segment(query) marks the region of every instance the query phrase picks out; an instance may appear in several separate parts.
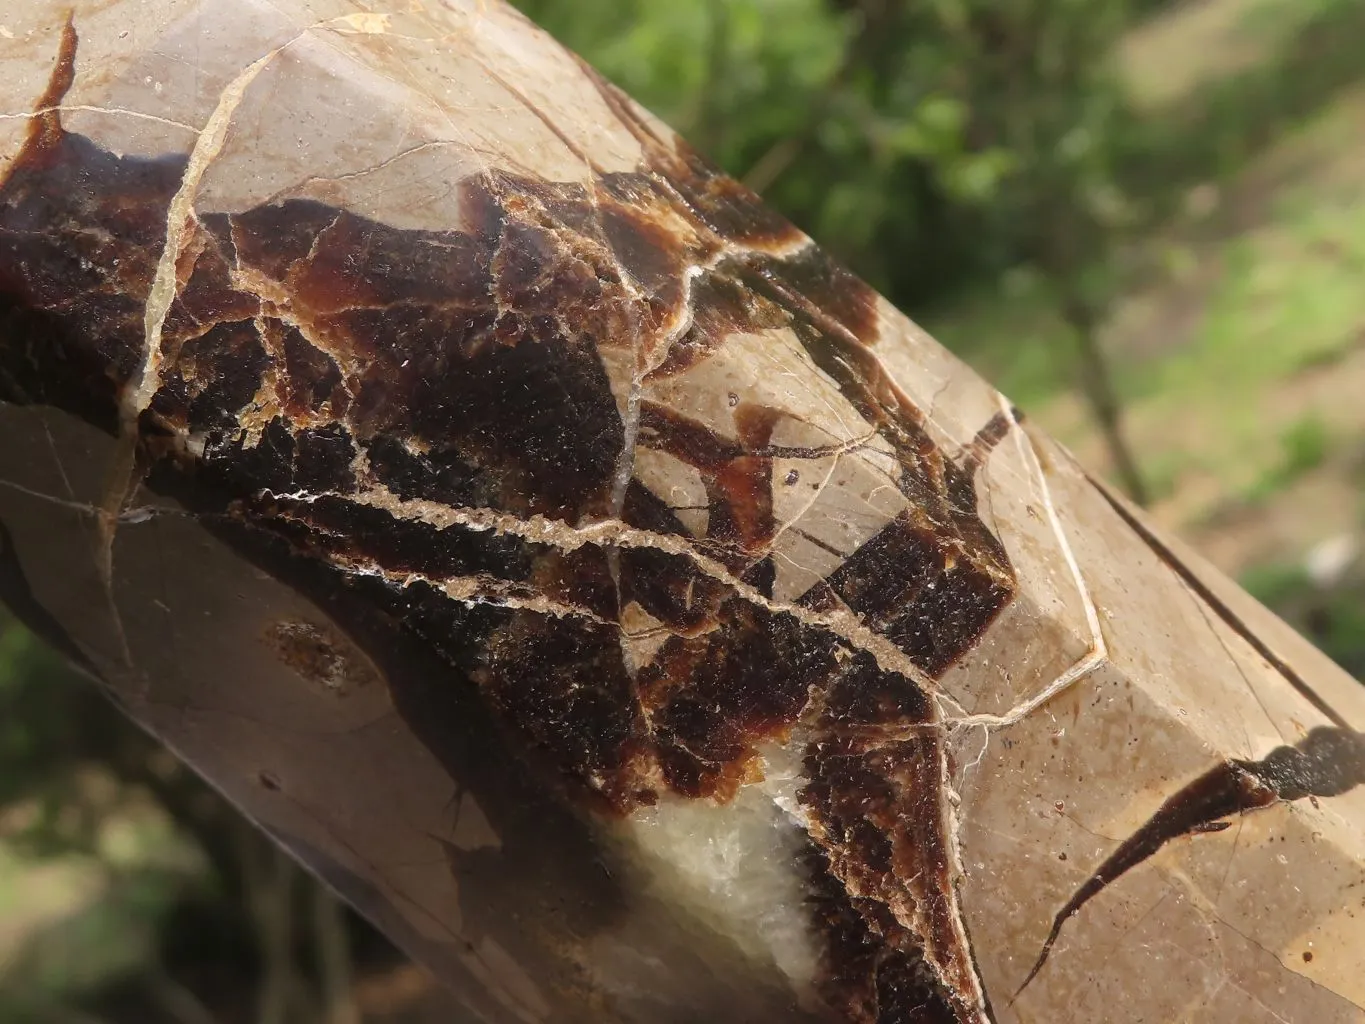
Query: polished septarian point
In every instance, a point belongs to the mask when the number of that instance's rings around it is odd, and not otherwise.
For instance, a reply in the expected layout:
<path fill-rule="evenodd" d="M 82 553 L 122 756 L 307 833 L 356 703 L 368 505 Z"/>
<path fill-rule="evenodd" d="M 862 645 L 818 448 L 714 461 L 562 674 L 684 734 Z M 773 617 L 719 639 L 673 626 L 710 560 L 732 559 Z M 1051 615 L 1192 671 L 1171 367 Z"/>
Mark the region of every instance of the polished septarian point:
<path fill-rule="evenodd" d="M 0 56 L 0 307 L 0 597 L 270 833 L 454 989 L 474 1021 L 712 1022 L 1357 1021 L 1364 1019 L 1365 693 L 1278 621 L 1104 489 L 987 385 L 797 231 L 587 67 L 498 0 L 362 5 L 352 0 L 75 0 L 7 11 Z"/>

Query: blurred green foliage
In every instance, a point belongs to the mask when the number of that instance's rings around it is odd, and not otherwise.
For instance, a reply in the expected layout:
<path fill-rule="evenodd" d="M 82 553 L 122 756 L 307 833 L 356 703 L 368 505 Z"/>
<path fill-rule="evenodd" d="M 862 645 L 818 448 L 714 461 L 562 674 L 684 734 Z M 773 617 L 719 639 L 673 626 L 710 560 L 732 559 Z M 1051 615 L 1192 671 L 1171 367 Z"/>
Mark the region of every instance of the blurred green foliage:
<path fill-rule="evenodd" d="M 1166 5 L 1124 0 L 704 0 L 668 5 L 639 0 L 520 0 L 521 7 L 799 224 L 912 315 L 933 321 L 974 293 L 999 293 L 1007 280 L 1028 280 L 1051 325 L 1029 352 L 994 357 L 1028 364 L 1045 389 L 1072 384 L 1088 405 L 1115 477 L 1143 504 L 1155 495 L 1124 425 L 1122 384 L 1100 338 L 1118 300 L 1138 282 L 1170 272 L 1173 250 L 1144 245 L 1144 235 L 1180 211 L 1192 187 L 1231 176 L 1276 136 L 1359 76 L 1358 41 L 1365 33 L 1365 8 L 1355 0 L 1225 0 L 1240 17 L 1223 36 L 1228 50 L 1262 48 L 1262 56 L 1155 110 L 1147 94 L 1165 92 L 1161 81 L 1188 73 L 1153 60 L 1124 61 L 1121 50 L 1146 16 Z M 1218 54 L 1166 53 L 1193 65 Z M 1009 347 L 1002 331 L 986 334 L 995 349 Z"/>
<path fill-rule="evenodd" d="M 126 1021 L 130 1024 L 206 1024 L 236 1020 L 268 1024 L 354 1020 L 335 1012 L 337 980 L 326 976 L 324 944 L 342 942 L 381 966 L 397 960 L 393 950 L 291 862 L 219 796 L 154 740 L 125 719 L 93 682 L 75 673 L 0 610 L 0 1018 L 5 1024 Z M 283 941 L 284 954 L 272 958 L 262 954 Z"/>
<path fill-rule="evenodd" d="M 1241 583 L 1256 597 L 1273 609 L 1330 657 L 1358 679 L 1365 680 L 1365 575 L 1358 571 L 1325 585 L 1315 582 L 1301 563 L 1275 561 L 1253 568 L 1244 574 Z"/>
<path fill-rule="evenodd" d="M 1274 136 L 1359 77 L 1365 10 L 1354 0 L 1249 3 L 1230 43 L 1286 38 L 1249 67 L 1209 81 L 1199 94 L 1154 115 L 1122 81 L 1115 47 L 1142 18 L 1176 5 L 1164 0 L 697 0 L 669 5 L 643 0 L 516 0 L 522 10 L 586 58 L 734 175 L 746 181 L 904 308 L 922 311 L 979 282 L 1025 264 L 1078 277 L 1076 287 L 1097 301 L 1114 287 L 1096 261 L 1122 234 L 1172 210 L 1190 184 L 1233 173 Z M 1187 73 L 1152 62 L 1149 74 L 1169 78 Z"/>
<path fill-rule="evenodd" d="M 743 179 L 902 305 L 919 308 L 982 274 L 995 274 L 1021 262 L 1037 262 L 1094 278 L 1093 254 L 1135 216 L 1112 172 L 1113 137 L 1125 132 L 1130 116 L 1114 80 L 1113 45 L 1136 11 L 1127 0 L 711 0 L 665 5 L 642 0 L 522 0 L 519 6 L 667 121 L 730 172 Z"/>

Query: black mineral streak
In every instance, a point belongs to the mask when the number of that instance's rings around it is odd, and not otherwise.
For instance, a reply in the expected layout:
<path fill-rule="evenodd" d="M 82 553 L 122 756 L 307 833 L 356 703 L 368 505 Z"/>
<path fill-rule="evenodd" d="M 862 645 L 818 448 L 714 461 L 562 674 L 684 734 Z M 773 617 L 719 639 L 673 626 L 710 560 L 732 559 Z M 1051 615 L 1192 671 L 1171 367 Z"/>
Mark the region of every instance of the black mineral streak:
<path fill-rule="evenodd" d="M 1262 761 L 1230 760 L 1213 768 L 1166 800 L 1150 819 L 1111 854 L 1059 911 L 1034 965 L 1015 994 L 1016 999 L 1042 969 L 1066 921 L 1109 884 L 1150 857 L 1171 840 L 1181 836 L 1222 831 L 1231 824 L 1220 819 L 1307 797 L 1335 797 L 1365 783 L 1365 735 L 1350 729 L 1323 726 L 1311 730 L 1299 743 L 1275 748 Z"/>
<path fill-rule="evenodd" d="M 1114 510 L 1166 566 L 1212 609 L 1219 618 L 1262 657 L 1306 700 L 1327 719 L 1340 728 L 1349 729 L 1346 719 L 1320 695 L 1306 679 L 1281 657 L 1239 616 L 1166 544 L 1132 513 L 1125 503 L 1113 494 L 1104 483 L 1090 475 L 1091 482 Z"/>
<path fill-rule="evenodd" d="M 774 582 L 773 430 L 787 412 L 732 395 L 733 439 L 665 405 L 641 402 L 636 446 L 666 452 L 698 470 L 706 491 L 708 530 L 695 537 L 662 498 L 633 478 L 618 491 L 615 477 L 627 436 L 602 358 L 678 321 L 684 267 L 708 267 L 691 284 L 692 324 L 648 378 L 658 383 L 706 359 L 732 333 L 787 327 L 896 455 L 908 508 L 796 603 L 797 609 L 850 609 L 930 675 L 939 675 L 969 651 L 1015 593 L 1013 567 L 977 512 L 975 474 L 1012 423 L 995 417 L 955 461 L 926 433 L 925 415 L 880 367 L 876 295 L 735 182 L 714 171 L 676 139 L 660 139 L 618 92 L 600 82 L 607 104 L 640 141 L 645 156 L 637 172 L 601 174 L 591 188 L 494 170 L 458 183 L 465 230 L 402 230 L 314 200 L 288 199 L 235 213 L 198 215 L 176 266 L 181 285 L 164 324 L 160 386 L 135 426 L 146 486 L 177 499 L 235 549 L 323 606 L 375 662 L 407 722 L 460 782 L 480 774 L 469 723 L 483 716 L 523 755 L 527 772 L 553 776 L 583 807 L 618 816 L 670 794 L 724 802 L 760 771 L 757 745 L 807 726 L 805 805 L 813 822 L 813 912 L 827 944 L 822 994 L 850 1022 L 979 1020 L 970 949 L 957 937 L 941 720 L 921 686 L 790 611 L 767 606 Z M 0 399 L 60 407 L 113 434 L 142 359 L 144 306 L 164 243 L 166 212 L 187 157 L 122 158 L 63 128 L 56 107 L 72 81 L 76 36 L 70 28 L 21 154 L 0 185 Z M 365 499 L 378 488 L 421 509 L 547 520 L 566 529 L 615 519 L 662 539 L 659 545 L 618 547 L 605 540 L 566 546 L 380 507 Z M 333 641 L 299 628 L 276 637 L 303 675 L 344 691 L 366 677 Z M 656 622 L 664 639 L 642 665 L 625 657 L 623 615 L 632 605 Z M 440 694 L 408 664 L 425 659 L 455 669 L 466 687 Z M 526 851 L 528 877 L 557 878 L 544 859 Z M 580 902 L 613 908 L 620 896 L 609 886 Z M 526 803 L 524 781 L 503 809 Z"/>

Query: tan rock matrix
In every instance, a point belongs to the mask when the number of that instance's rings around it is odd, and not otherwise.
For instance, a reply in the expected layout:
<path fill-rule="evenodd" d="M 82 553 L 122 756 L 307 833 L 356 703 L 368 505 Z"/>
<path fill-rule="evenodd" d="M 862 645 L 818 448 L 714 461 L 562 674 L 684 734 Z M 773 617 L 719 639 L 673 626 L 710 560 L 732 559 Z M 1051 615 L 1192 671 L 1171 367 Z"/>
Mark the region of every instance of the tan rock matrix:
<path fill-rule="evenodd" d="M 495 0 L 75 0 L 31 0 L 0 20 L 0 598 L 287 848 L 455 989 L 473 1022 L 1341 1022 L 1365 1020 L 1365 693 L 1278 621 L 1108 493 L 997 393 L 795 229 L 531 24 Z"/>

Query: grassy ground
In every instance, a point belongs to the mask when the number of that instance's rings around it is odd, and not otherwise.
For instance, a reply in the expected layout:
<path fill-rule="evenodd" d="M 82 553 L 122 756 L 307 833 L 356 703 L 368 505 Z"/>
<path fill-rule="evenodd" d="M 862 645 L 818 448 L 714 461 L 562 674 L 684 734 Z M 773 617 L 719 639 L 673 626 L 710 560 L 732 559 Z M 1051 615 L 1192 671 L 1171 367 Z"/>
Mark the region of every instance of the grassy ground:
<path fill-rule="evenodd" d="M 95 842 L 89 851 L 26 857 L 15 844 L 0 840 L 0 1020 L 46 1019 L 71 995 L 125 973 L 139 973 L 154 961 L 158 923 L 180 890 L 201 878 L 205 868 L 195 849 L 178 836 L 172 822 L 146 801 L 119 801 L 102 819 Z M 86 781 L 96 800 L 117 797 L 113 782 L 93 769 Z M 25 807 L 9 811 L 3 832 L 22 830 Z"/>
<path fill-rule="evenodd" d="M 1284 41 L 1302 33 L 1314 20 L 1333 13 L 1342 3 L 1338 0 L 1194 0 L 1169 15 L 1156 18 L 1129 34 L 1120 49 L 1119 59 L 1134 98 L 1144 107 L 1158 112 L 1180 103 L 1198 90 L 1265 65 L 1281 48 Z"/>

